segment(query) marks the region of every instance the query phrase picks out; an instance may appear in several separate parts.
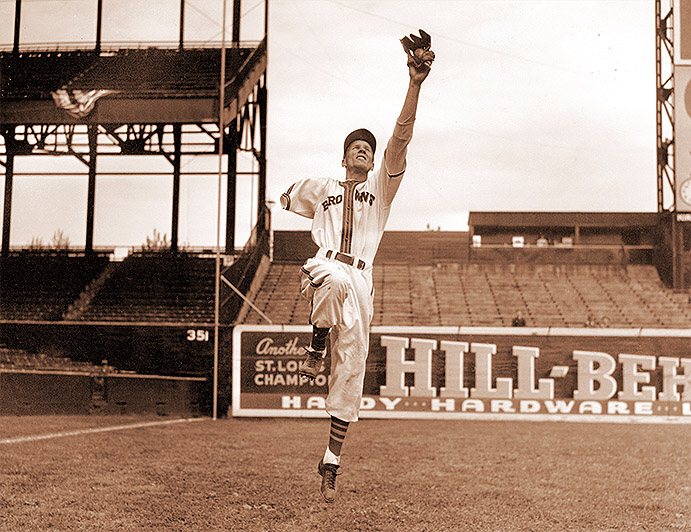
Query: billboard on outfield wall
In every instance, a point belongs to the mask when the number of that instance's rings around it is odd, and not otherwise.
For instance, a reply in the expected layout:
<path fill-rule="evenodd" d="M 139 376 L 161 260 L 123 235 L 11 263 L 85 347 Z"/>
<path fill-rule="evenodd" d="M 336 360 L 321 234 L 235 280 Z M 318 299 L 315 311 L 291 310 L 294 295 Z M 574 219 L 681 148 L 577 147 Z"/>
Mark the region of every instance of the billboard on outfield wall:
<path fill-rule="evenodd" d="M 691 212 L 691 65 L 687 66 L 675 66 L 675 141 L 676 147 L 674 151 L 675 177 L 675 195 L 677 212 Z"/>
<path fill-rule="evenodd" d="M 360 412 L 360 418 L 517 419 L 529 420 L 691 422 L 691 330 L 617 329 L 594 329 L 373 327 Z M 311 335 L 311 328 L 302 326 L 247 326 L 236 326 L 233 333 L 232 412 L 233 416 L 325 417 L 325 399 L 328 392 L 329 354 L 314 382 L 298 376 L 298 368 Z"/>
<path fill-rule="evenodd" d="M 675 203 L 677 212 L 691 212 L 691 2 L 675 0 L 674 9 L 674 109 L 675 147 L 674 151 L 675 185 Z"/>
<path fill-rule="evenodd" d="M 686 0 L 674 0 L 674 59 L 675 64 L 691 65 L 691 3 Z"/>

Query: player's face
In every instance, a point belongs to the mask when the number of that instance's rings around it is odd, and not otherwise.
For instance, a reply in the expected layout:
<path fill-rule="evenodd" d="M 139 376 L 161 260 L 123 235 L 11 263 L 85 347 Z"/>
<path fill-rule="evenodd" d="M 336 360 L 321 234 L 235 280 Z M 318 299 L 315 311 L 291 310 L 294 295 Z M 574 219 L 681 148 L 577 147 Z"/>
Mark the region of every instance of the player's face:
<path fill-rule="evenodd" d="M 354 170 L 363 171 L 367 172 L 373 169 L 373 152 L 369 143 L 363 140 L 356 140 L 350 144 L 346 151 L 343 163 L 345 167 Z"/>

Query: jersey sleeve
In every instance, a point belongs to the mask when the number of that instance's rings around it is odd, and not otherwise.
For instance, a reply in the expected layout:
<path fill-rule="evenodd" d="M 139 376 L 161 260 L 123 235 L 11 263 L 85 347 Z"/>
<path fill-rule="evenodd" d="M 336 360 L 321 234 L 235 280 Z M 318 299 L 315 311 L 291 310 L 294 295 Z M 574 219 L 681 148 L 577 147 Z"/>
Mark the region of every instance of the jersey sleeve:
<path fill-rule="evenodd" d="M 308 178 L 294 183 L 281 196 L 280 200 L 282 208 L 289 211 L 310 219 L 314 218 L 317 207 L 323 197 L 328 180 L 324 178 Z"/>
<path fill-rule="evenodd" d="M 381 194 L 384 199 L 385 205 L 390 206 L 398 190 L 405 172 L 406 164 L 405 157 L 405 153 L 393 155 L 399 157 L 392 162 L 389 152 L 389 148 L 387 147 L 380 168 L 378 177 Z M 391 167 L 403 169 L 393 173 L 389 168 Z"/>
<path fill-rule="evenodd" d="M 383 187 L 385 203 L 389 206 L 396 195 L 407 166 L 406 158 L 407 154 L 407 148 L 413 136 L 413 129 L 415 121 L 414 110 L 409 110 L 408 114 L 413 113 L 406 118 L 402 114 L 406 112 L 405 106 L 401 116 L 397 120 L 391 138 L 388 140 L 382 164 L 383 169 L 382 176 L 384 180 Z"/>

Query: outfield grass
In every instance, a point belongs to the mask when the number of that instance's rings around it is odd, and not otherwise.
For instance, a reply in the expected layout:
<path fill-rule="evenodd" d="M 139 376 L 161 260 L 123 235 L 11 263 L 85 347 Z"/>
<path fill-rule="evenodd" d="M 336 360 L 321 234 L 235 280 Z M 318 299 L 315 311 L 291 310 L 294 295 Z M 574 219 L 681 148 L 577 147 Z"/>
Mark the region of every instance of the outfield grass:
<path fill-rule="evenodd" d="M 530 422 L 364 420 L 351 426 L 344 448 L 343 475 L 338 477 L 339 498 L 330 506 L 321 500 L 316 466 L 328 439 L 328 420 L 205 419 L 191 422 L 0 444 L 0 486 L 1 492 L 0 531 L 109 531 L 113 530 L 283 532 L 330 531 L 662 531 L 691 530 L 691 425 L 649 425 Z M 149 421 L 141 418 L 97 417 L 0 417 L 0 439 Z"/>

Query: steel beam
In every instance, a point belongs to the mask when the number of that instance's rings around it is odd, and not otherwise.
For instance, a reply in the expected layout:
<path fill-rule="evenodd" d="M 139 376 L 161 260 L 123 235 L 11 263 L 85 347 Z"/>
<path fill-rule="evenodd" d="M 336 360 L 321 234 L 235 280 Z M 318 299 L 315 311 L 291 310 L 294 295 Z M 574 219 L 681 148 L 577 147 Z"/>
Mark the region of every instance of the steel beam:
<path fill-rule="evenodd" d="M 89 125 L 88 130 L 89 153 L 88 166 L 88 179 L 87 202 L 86 230 L 85 245 L 85 252 L 89 253 L 93 252 L 93 239 L 94 229 L 95 207 L 95 195 L 97 168 L 97 155 L 98 129 L 96 125 Z"/>
<path fill-rule="evenodd" d="M 180 186 L 181 164 L 181 125 L 176 123 L 173 127 L 174 146 L 173 163 L 173 186 L 172 209 L 171 236 L 171 252 L 178 253 L 179 218 L 180 202 Z"/>

